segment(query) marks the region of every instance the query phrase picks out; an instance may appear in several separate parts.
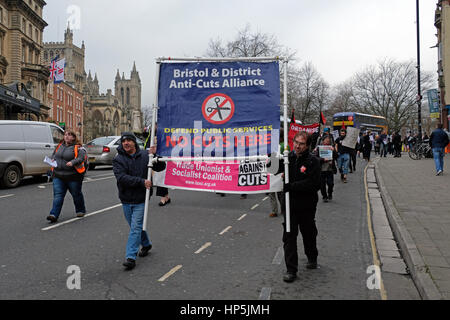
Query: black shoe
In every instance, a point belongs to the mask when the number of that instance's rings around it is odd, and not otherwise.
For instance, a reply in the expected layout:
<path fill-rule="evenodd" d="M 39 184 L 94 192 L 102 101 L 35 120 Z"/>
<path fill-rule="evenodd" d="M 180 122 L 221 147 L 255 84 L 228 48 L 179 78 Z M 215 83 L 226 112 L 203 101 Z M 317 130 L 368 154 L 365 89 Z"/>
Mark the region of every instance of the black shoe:
<path fill-rule="evenodd" d="M 293 273 L 287 272 L 289 273 L 285 273 L 287 274 L 283 276 L 283 281 L 289 283 L 293 282 L 297 277 L 295 273 Z"/>
<path fill-rule="evenodd" d="M 327 203 L 328 202 L 328 198 L 326 197 L 324 197 L 323 200 L 323 202 Z"/>
<path fill-rule="evenodd" d="M 317 260 L 308 260 L 308 262 L 306 266 L 307 269 L 317 269 Z"/>
<path fill-rule="evenodd" d="M 132 258 L 127 258 L 127 259 L 123 264 L 124 267 L 126 267 L 126 270 L 132 270 L 136 265 L 136 264 L 135 260 L 131 259 Z"/>
<path fill-rule="evenodd" d="M 331 194 L 328 196 L 328 200 L 331 201 L 333 198 Z"/>
<path fill-rule="evenodd" d="M 138 252 L 139 257 L 143 257 L 147 256 L 149 252 L 152 248 L 152 245 L 150 245 L 146 247 L 142 247 L 139 253 Z"/>
<path fill-rule="evenodd" d="M 57 222 L 57 218 L 55 216 L 51 215 L 50 215 L 45 218 L 49 221 L 51 222 L 49 223 L 53 223 Z"/>

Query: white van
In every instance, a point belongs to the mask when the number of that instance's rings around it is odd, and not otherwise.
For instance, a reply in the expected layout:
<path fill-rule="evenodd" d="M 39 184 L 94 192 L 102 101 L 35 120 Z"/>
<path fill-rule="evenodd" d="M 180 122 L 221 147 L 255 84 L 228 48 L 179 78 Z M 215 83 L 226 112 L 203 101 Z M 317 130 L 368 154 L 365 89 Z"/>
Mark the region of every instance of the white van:
<path fill-rule="evenodd" d="M 63 129 L 52 123 L 26 121 L 0 120 L 0 183 L 4 186 L 10 188 L 17 187 L 24 176 L 38 176 L 44 174 L 51 168 L 43 162 L 45 156 L 50 157 L 58 143 L 63 139 L 64 135 Z"/>

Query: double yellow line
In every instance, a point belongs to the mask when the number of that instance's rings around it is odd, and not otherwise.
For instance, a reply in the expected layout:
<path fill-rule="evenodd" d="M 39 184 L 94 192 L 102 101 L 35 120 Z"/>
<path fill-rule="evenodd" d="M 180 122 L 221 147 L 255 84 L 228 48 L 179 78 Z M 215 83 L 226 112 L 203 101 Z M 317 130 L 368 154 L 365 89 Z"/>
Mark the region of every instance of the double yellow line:
<path fill-rule="evenodd" d="M 378 267 L 380 271 L 380 294 L 382 300 L 387 300 L 387 294 L 383 282 L 381 275 L 381 265 L 380 261 L 378 257 L 377 250 L 371 217 L 371 208 L 368 190 L 367 175 L 367 171 L 369 166 L 369 162 L 364 170 L 364 179 L 365 191 L 365 195 L 367 206 L 367 217 L 369 233 L 372 250 L 374 265 Z"/>

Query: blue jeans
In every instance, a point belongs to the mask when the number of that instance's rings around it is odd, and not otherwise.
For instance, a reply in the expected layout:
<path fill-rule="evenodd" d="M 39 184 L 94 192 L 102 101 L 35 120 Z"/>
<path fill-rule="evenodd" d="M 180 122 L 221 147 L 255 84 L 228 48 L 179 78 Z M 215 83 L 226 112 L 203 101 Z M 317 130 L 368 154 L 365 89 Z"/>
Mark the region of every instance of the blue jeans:
<path fill-rule="evenodd" d="M 347 175 L 348 173 L 349 163 L 350 157 L 351 156 L 347 153 L 343 154 L 340 154 L 338 158 L 338 168 L 341 174 L 343 174 Z"/>
<path fill-rule="evenodd" d="M 54 197 L 53 202 L 53 206 L 49 214 L 57 218 L 58 218 L 61 212 L 63 205 L 65 196 L 68 189 L 71 194 L 73 198 L 76 213 L 86 213 L 84 198 L 82 192 L 82 181 L 65 181 L 55 177 L 53 179 L 53 193 Z"/>
<path fill-rule="evenodd" d="M 436 172 L 443 171 L 444 161 L 444 157 L 445 151 L 444 153 L 444 148 L 432 148 L 433 155 L 435 163 L 436 168 Z"/>
<path fill-rule="evenodd" d="M 122 204 L 125 218 L 128 223 L 130 227 L 130 231 L 126 247 L 126 259 L 130 258 L 136 261 L 136 257 L 141 244 L 144 248 L 152 244 L 148 236 L 147 232 L 143 231 L 143 222 L 144 216 L 145 202 L 140 204 Z"/>

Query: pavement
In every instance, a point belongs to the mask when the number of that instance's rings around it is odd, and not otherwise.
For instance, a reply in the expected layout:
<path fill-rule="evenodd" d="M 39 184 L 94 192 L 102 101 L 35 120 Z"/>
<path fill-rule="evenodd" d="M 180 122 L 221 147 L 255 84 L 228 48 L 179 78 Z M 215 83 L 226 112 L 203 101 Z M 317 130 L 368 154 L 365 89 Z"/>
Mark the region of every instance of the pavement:
<path fill-rule="evenodd" d="M 403 258 L 422 299 L 431 300 L 450 299 L 450 173 L 449 164 L 450 160 L 448 156 L 444 159 L 444 172 L 443 176 L 437 176 L 433 159 L 412 160 L 407 153 L 403 153 L 401 158 L 394 158 L 390 156 L 383 158 L 376 157 L 373 161 L 376 178 L 389 223 Z"/>

